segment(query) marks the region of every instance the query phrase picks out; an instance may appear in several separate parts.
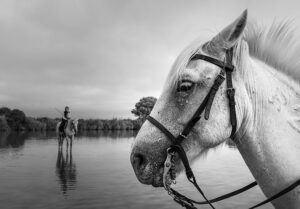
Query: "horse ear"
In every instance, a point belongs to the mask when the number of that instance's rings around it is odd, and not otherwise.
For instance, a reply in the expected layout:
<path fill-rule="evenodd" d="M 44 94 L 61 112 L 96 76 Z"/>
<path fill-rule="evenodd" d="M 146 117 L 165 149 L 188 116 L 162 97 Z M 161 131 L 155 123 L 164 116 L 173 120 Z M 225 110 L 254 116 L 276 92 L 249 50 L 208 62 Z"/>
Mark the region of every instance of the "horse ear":
<path fill-rule="evenodd" d="M 243 32 L 245 28 L 247 21 L 247 10 L 245 10 L 236 20 L 225 28 L 218 34 L 209 42 L 209 45 L 215 49 L 219 50 L 218 51 L 222 50 L 226 50 L 232 47 L 236 44 Z"/>

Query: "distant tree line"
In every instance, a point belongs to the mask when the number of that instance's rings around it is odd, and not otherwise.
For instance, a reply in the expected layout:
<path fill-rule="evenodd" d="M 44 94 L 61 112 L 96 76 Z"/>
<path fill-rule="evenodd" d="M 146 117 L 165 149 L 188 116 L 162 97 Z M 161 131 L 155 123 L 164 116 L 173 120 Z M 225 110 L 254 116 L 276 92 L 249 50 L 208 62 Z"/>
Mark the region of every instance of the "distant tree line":
<path fill-rule="evenodd" d="M 152 97 L 144 97 L 135 105 L 135 109 L 131 110 L 133 114 L 139 118 L 135 119 L 118 119 L 116 118 L 108 120 L 100 119 L 78 119 L 78 131 L 87 131 L 94 130 L 92 131 L 111 130 L 138 130 L 141 126 L 145 120 L 145 118 L 151 111 L 156 101 L 156 99 Z M 18 109 L 11 109 L 7 107 L 2 107 L 0 110 L 0 131 L 55 131 L 57 123 L 62 120 L 59 118 L 55 118 L 55 119 L 44 117 L 35 118 L 31 117 L 27 117 L 24 112 Z"/>
<path fill-rule="evenodd" d="M 3 131 L 16 130 L 14 131 L 33 130 L 42 130 L 46 129 L 46 128 L 45 124 L 41 122 L 36 119 L 30 117 L 26 117 L 25 113 L 22 111 L 18 109 L 14 109 L 12 110 L 6 107 L 2 107 L 1 109 L 0 107 L 0 130 Z"/>
<path fill-rule="evenodd" d="M 5 106 L 0 109 L 0 131 L 11 131 L 9 130 L 16 131 L 55 131 L 57 123 L 61 121 L 60 117 L 55 119 L 44 117 L 37 118 L 27 117 L 23 111 L 16 109 L 11 110 Z M 78 119 L 78 131 L 93 130 L 137 130 L 140 128 L 141 124 L 139 120 L 125 119 L 117 119 L 115 118 L 110 120 L 96 119 Z"/>

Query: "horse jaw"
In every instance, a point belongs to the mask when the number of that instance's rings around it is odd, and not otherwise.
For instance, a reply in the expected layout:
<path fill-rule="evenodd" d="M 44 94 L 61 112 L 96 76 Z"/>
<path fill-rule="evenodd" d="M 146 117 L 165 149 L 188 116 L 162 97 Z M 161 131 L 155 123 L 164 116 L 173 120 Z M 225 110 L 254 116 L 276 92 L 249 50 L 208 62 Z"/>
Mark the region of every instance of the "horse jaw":
<path fill-rule="evenodd" d="M 141 183 L 151 185 L 155 187 L 159 186 L 163 186 L 163 179 L 164 163 L 166 159 L 168 146 L 169 148 L 172 142 L 156 127 L 147 121 L 145 121 L 134 141 L 132 147 L 131 158 L 131 162 L 135 172 L 136 176 Z M 176 136 L 179 134 L 187 120 L 189 119 L 190 115 L 194 113 L 196 106 L 184 112 L 187 114 L 182 114 L 178 108 L 170 108 L 176 101 L 165 100 L 172 94 L 168 91 L 165 91 L 162 96 L 158 99 L 156 104 L 151 113 L 158 120 Z M 203 155 L 208 149 L 217 145 L 221 142 L 218 141 L 210 141 L 211 136 L 215 136 L 217 134 L 212 134 L 207 128 L 203 130 L 202 125 L 207 122 L 202 119 L 189 136 L 189 138 L 182 143 L 184 149 L 190 162 L 192 162 L 197 158 Z M 175 163 L 176 173 L 180 173 L 185 169 L 181 161 L 178 157 Z M 194 101 L 195 105 L 200 102 Z M 201 137 L 205 139 L 203 143 Z M 198 98 L 194 99 L 198 101 Z M 193 104 L 192 100 L 190 104 Z M 159 114 L 163 112 L 165 114 Z"/>
<path fill-rule="evenodd" d="M 188 122 L 192 117 L 209 91 L 221 69 L 215 65 L 202 60 L 190 61 L 191 54 L 198 53 L 203 49 L 199 45 L 197 50 L 191 49 L 189 53 L 183 52 L 176 61 L 174 65 L 163 92 L 161 96 L 157 101 L 150 115 L 158 121 L 175 136 L 178 136 Z M 163 166 L 167 154 L 166 152 L 171 143 L 167 137 L 158 129 L 147 121 L 142 127 L 134 142 L 131 155 L 131 162 L 137 177 L 141 183 L 148 184 L 155 186 L 161 186 Z M 205 150 L 214 147 L 223 142 L 230 136 L 231 130 L 228 102 L 225 83 L 223 83 L 217 93 L 214 100 L 211 110 L 210 119 L 208 120 L 201 119 L 193 129 L 187 140 L 182 143 L 189 160 L 192 161 L 197 157 L 204 153 Z M 236 43 L 241 35 L 246 23 L 247 12 L 245 11 L 236 21 L 219 34 L 217 35 L 218 39 L 213 39 L 211 43 L 218 46 L 217 50 L 223 50 L 222 40 L 231 45 Z M 183 92 L 177 90 L 178 84 L 186 82 L 193 86 L 192 90 Z M 178 171 L 182 171 L 182 166 L 178 166 Z M 179 159 L 176 165 L 180 165 Z"/>

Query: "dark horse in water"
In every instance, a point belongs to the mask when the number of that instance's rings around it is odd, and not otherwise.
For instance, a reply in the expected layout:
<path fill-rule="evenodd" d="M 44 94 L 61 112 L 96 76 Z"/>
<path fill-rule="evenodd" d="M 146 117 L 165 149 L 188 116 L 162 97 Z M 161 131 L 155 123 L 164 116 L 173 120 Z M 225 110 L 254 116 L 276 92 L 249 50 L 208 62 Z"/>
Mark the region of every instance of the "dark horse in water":
<path fill-rule="evenodd" d="M 58 123 L 56 127 L 56 132 L 58 135 L 58 142 L 60 148 L 61 146 L 62 148 L 64 139 L 66 139 L 67 143 L 67 148 L 68 150 L 69 142 L 70 140 L 70 148 L 72 148 L 72 142 L 78 130 L 78 120 L 76 119 L 72 119 L 68 120 L 66 127 L 63 133 L 59 129 L 61 122 Z"/>

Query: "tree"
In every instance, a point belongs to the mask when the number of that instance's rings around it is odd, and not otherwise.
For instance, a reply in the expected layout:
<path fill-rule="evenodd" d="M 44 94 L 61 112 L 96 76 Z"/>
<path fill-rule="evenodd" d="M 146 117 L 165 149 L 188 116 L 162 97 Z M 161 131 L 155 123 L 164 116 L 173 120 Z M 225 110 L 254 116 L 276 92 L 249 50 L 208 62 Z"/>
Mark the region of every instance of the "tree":
<path fill-rule="evenodd" d="M 14 130 L 20 130 L 24 129 L 24 127 L 26 116 L 23 111 L 16 109 L 15 109 L 11 111 L 9 116 L 7 117 L 7 121 L 10 127 Z"/>
<path fill-rule="evenodd" d="M 156 98 L 152 97 L 144 97 L 138 101 L 135 105 L 135 109 L 132 109 L 131 113 L 132 113 L 136 116 L 143 122 L 150 113 L 152 110 L 157 100 Z"/>
<path fill-rule="evenodd" d="M 0 115 L 0 131 L 9 131 L 10 129 L 9 124 L 8 126 L 7 120 L 5 115 Z"/>
<path fill-rule="evenodd" d="M 0 131 L 6 131 L 10 130 L 10 128 L 8 124 L 7 119 L 10 115 L 11 114 L 11 110 L 10 109 L 6 107 L 2 107 L 1 109 L 0 107 Z"/>
<path fill-rule="evenodd" d="M 6 117 L 10 115 L 11 111 L 10 109 L 6 107 L 2 107 L 1 109 L 0 107 L 0 117 L 2 115 L 6 116 Z"/>
<path fill-rule="evenodd" d="M 46 130 L 46 124 L 41 122 L 34 118 L 30 117 L 26 117 L 25 122 L 25 126 L 26 130 L 33 131 L 39 131 Z"/>

